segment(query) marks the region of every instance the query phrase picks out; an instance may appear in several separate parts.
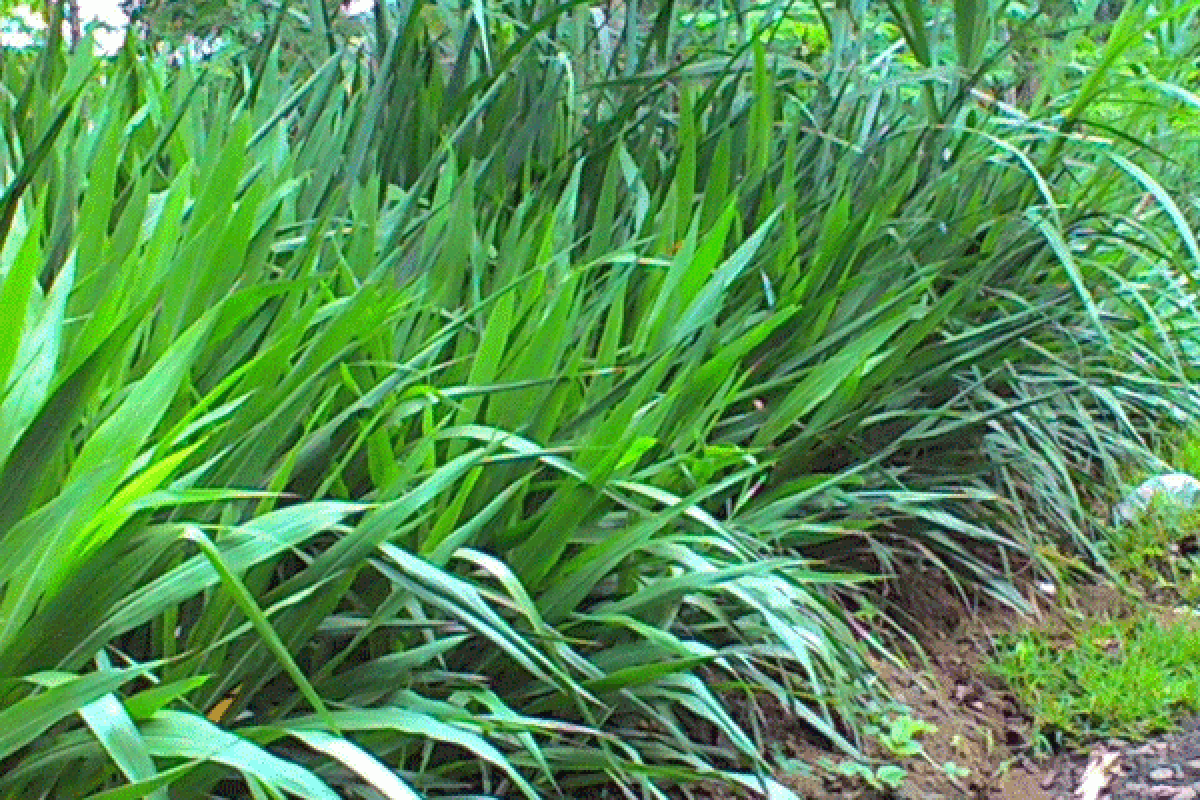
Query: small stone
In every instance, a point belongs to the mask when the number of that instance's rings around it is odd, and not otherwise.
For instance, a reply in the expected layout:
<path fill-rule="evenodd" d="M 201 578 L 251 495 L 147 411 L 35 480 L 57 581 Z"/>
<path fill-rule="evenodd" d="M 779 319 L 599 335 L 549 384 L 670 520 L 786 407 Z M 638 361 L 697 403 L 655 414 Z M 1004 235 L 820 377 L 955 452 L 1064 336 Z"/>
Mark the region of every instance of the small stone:
<path fill-rule="evenodd" d="M 1200 774 L 1200 759 L 1193 759 L 1186 761 L 1183 765 L 1185 770 L 1190 773 Z"/>
<path fill-rule="evenodd" d="M 1054 786 L 1057 780 L 1057 775 L 1055 771 L 1051 771 L 1044 775 L 1040 782 L 1040 785 L 1043 790 L 1049 790 Z"/>
<path fill-rule="evenodd" d="M 1174 796 L 1174 800 L 1197 800 L 1198 795 L 1195 789 L 1188 787 L 1183 787 L 1178 790 Z"/>
<path fill-rule="evenodd" d="M 1157 754 L 1158 750 L 1154 743 L 1149 744 L 1137 748 L 1131 752 L 1132 755 L 1137 756 L 1153 756 Z"/>
<path fill-rule="evenodd" d="M 1144 797 L 1154 798 L 1156 800 L 1174 800 L 1178 787 L 1166 785 L 1151 786 L 1148 790 L 1142 793 Z"/>
<path fill-rule="evenodd" d="M 1130 522 L 1149 509 L 1155 499 L 1160 499 L 1167 504 L 1186 509 L 1195 508 L 1200 500 L 1200 482 L 1194 477 L 1185 473 L 1166 473 L 1146 480 L 1128 495 L 1114 510 L 1114 518 L 1118 524 Z"/>
<path fill-rule="evenodd" d="M 1175 779 L 1175 772 L 1173 768 L 1167 767 L 1161 767 L 1150 772 L 1148 776 L 1150 780 L 1157 783 L 1161 783 Z"/>

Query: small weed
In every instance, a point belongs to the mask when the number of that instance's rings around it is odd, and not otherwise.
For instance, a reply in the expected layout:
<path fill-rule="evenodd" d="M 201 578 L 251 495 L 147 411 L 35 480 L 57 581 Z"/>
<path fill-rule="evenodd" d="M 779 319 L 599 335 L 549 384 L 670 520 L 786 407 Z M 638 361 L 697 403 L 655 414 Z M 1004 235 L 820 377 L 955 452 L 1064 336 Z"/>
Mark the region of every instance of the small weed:
<path fill-rule="evenodd" d="M 876 734 L 879 742 L 894 756 L 901 758 L 908 758 L 919 754 L 924 750 L 918 739 L 923 734 L 936 732 L 936 727 L 931 724 L 907 715 L 898 715 L 884 719 L 885 727 L 871 732 Z"/>
<path fill-rule="evenodd" d="M 772 743 L 771 750 L 773 761 L 783 773 L 791 777 L 803 776 L 808 777 L 813 775 L 814 771 L 812 764 L 785 754 L 783 750 L 777 743 Z"/>
<path fill-rule="evenodd" d="M 901 763 L 919 757 L 941 771 L 952 781 L 956 783 L 969 774 L 969 770 L 949 761 L 939 764 L 932 759 L 920 741 L 921 736 L 938 732 L 936 726 L 913 716 L 906 710 L 900 713 L 882 713 L 875 724 L 867 726 L 866 730 L 882 747 L 890 758 Z M 821 762 L 821 766 L 833 773 L 858 781 L 880 792 L 891 792 L 900 788 L 908 777 L 908 770 L 896 763 L 876 765 L 853 760 L 844 760 L 838 763 L 826 759 Z"/>
<path fill-rule="evenodd" d="M 844 777 L 859 781 L 877 791 L 881 792 L 897 790 L 902 786 L 908 775 L 905 769 L 897 765 L 887 764 L 876 767 L 862 762 L 851 760 L 844 760 L 836 764 L 826 759 L 821 764 L 828 770 Z"/>

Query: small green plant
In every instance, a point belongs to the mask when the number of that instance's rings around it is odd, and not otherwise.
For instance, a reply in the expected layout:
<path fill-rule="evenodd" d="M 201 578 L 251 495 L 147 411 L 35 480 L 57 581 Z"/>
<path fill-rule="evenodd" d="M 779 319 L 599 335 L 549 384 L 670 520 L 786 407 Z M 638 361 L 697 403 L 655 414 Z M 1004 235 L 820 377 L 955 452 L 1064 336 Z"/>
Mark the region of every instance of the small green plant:
<path fill-rule="evenodd" d="M 814 773 L 814 766 L 809 762 L 795 758 L 787 754 L 778 742 L 772 742 L 769 746 L 772 762 L 777 765 L 782 774 L 792 777 L 811 777 Z"/>
<path fill-rule="evenodd" d="M 926 752 L 920 740 L 923 735 L 937 733 L 937 726 L 913 716 L 904 708 L 898 712 L 880 714 L 877 722 L 866 726 L 865 731 L 876 740 L 886 753 L 887 757 L 899 762 L 919 757 L 944 772 L 952 781 L 964 777 L 970 772 L 953 762 L 937 763 Z M 894 791 L 900 788 L 908 776 L 908 771 L 898 763 L 875 764 L 849 759 L 836 763 L 826 759 L 820 763 L 824 768 L 838 775 L 858 781 L 880 792 Z"/>
<path fill-rule="evenodd" d="M 860 781 L 871 788 L 881 792 L 892 791 L 899 789 L 907 778 L 908 774 L 904 768 L 893 764 L 885 764 L 876 767 L 863 762 L 847 759 L 835 764 L 826 760 L 822 762 L 825 767 L 835 773 L 844 777 Z"/>
<path fill-rule="evenodd" d="M 905 714 L 885 718 L 885 728 L 879 731 L 878 740 L 892 755 L 902 758 L 912 757 L 924 752 L 919 737 L 927 733 L 935 733 L 937 729 L 934 725 Z"/>

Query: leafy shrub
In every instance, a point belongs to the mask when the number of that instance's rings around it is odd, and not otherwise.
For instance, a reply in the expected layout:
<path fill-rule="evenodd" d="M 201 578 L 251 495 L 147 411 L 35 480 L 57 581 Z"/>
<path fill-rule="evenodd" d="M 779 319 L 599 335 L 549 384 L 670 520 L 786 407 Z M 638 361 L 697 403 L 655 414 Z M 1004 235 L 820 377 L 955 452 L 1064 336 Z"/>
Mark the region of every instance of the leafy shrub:
<path fill-rule="evenodd" d="M 1164 73 L 1131 86 L 1123 61 L 1159 23 L 1131 9 L 1111 30 L 1091 70 L 1058 75 L 1063 90 L 1028 111 L 986 103 L 969 80 L 998 48 L 994 26 L 895 18 L 908 44 L 852 38 L 849 11 L 824 17 L 830 46 L 819 71 L 748 34 L 708 45 L 680 36 L 674 8 L 628 9 L 621 48 L 601 59 L 589 8 L 509 3 L 469 16 L 438 8 L 380 12 L 363 48 L 281 55 L 281 25 L 256 49 L 172 68 L 129 47 L 111 65 L 52 49 L 4 61 L 0 293 L 22 322 L 0 337 L 0 673 L 4 695 L 1 791 L 13 796 L 83 796 L 127 783 L 130 796 L 210 796 L 237 779 L 253 793 L 320 797 L 370 783 L 380 794 L 570 794 L 616 786 L 647 798 L 704 779 L 777 792 L 757 740 L 758 700 L 768 696 L 853 755 L 868 681 L 860 656 L 875 636 L 851 612 L 879 578 L 919 565 L 1017 603 L 1003 566 L 1049 537 L 1092 547 L 1085 486 L 1140 458 L 1166 422 L 1190 423 L 1198 412 L 1184 341 L 1196 324 L 1185 265 L 1196 253 L 1190 211 L 1173 198 L 1189 172 L 1160 146 L 1181 106 Z M 1091 126 L 1086 113 L 1103 99 L 1130 108 L 1119 131 Z"/>

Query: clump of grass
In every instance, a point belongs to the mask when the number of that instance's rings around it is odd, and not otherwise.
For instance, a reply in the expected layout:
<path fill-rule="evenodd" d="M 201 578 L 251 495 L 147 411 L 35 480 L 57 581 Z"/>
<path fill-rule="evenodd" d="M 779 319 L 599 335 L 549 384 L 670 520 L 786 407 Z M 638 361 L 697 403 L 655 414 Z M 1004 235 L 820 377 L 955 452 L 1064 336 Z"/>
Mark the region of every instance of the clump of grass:
<path fill-rule="evenodd" d="M 1200 435 L 1193 432 L 1188 435 L 1183 436 L 1179 442 L 1172 447 L 1172 463 L 1176 465 L 1179 470 L 1194 475 L 1200 475 Z"/>
<path fill-rule="evenodd" d="M 1187 713 L 1200 711 L 1200 623 L 1190 619 L 1176 619 L 1165 624 L 1157 617 L 1145 615 L 1127 619 L 1092 621 L 1068 635 L 1029 630 L 999 638 L 992 671 L 1008 683 L 1026 708 L 1033 714 L 1036 727 L 1055 744 L 1067 745 L 1098 737 L 1136 738 L 1172 729 Z"/>
<path fill-rule="evenodd" d="M 1110 564 L 1118 576 L 1136 592 L 1158 601 L 1191 605 L 1200 602 L 1200 559 L 1196 546 L 1196 532 L 1200 530 L 1200 511 L 1168 506 L 1157 502 L 1133 524 L 1118 526 L 1108 533 L 1104 547 Z"/>

